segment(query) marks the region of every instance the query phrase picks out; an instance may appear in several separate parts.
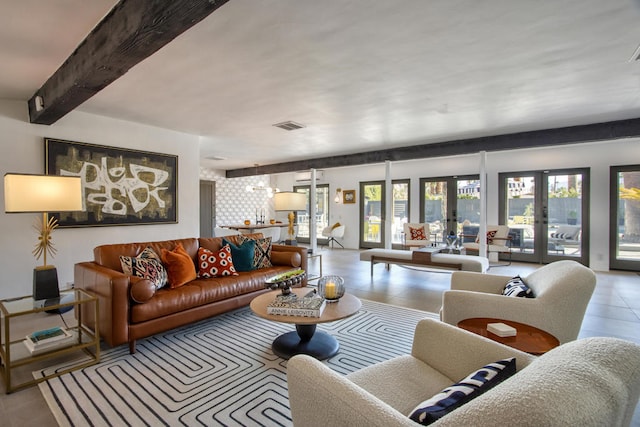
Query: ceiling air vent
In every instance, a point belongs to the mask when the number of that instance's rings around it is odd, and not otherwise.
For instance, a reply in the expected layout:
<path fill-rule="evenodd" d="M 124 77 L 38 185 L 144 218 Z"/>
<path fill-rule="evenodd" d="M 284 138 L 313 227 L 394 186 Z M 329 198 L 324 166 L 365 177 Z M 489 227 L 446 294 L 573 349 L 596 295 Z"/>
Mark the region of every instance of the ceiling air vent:
<path fill-rule="evenodd" d="M 273 126 L 289 131 L 300 129 L 306 127 L 303 125 L 299 124 L 292 121 L 287 121 L 279 123 L 273 125 Z"/>

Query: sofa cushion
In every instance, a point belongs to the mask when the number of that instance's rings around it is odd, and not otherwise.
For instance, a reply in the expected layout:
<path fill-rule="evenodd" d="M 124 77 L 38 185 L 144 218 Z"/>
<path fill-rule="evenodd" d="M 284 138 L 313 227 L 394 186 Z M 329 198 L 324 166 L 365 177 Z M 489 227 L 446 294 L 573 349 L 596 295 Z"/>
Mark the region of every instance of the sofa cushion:
<path fill-rule="evenodd" d="M 179 242 L 174 249 L 170 251 L 163 248 L 161 256 L 164 265 L 167 270 L 169 279 L 169 286 L 172 288 L 177 288 L 197 278 L 197 275 L 193 261 L 182 245 Z"/>
<path fill-rule="evenodd" d="M 410 414 L 410 419 L 423 425 L 428 425 L 468 402 L 515 374 L 516 370 L 516 362 L 515 358 L 508 358 L 487 365 L 475 371 L 457 383 L 444 389 L 439 393 L 418 405 Z"/>
<path fill-rule="evenodd" d="M 252 271 L 254 268 L 255 247 L 256 243 L 255 240 L 247 239 L 237 245 L 229 241 L 225 238 L 223 238 L 223 245 L 229 245 L 231 249 L 231 253 L 236 271 L 241 272 Z"/>
<path fill-rule="evenodd" d="M 230 246 L 225 244 L 219 251 L 214 252 L 204 248 L 199 248 L 198 253 L 198 277 L 202 278 L 206 278 L 226 276 L 237 276 L 238 274 L 234 266 L 232 258 Z"/>
<path fill-rule="evenodd" d="M 136 257 L 124 256 L 120 256 L 121 267 L 124 274 L 150 280 L 154 285 L 157 290 L 163 287 L 168 283 L 168 274 L 162 263 L 160 256 L 150 247 L 148 247 Z"/>
<path fill-rule="evenodd" d="M 243 243 L 247 240 L 254 240 L 255 244 L 253 264 L 253 268 L 256 269 L 272 267 L 273 265 L 271 261 L 272 243 L 272 237 L 262 238 L 252 238 L 240 236 L 240 242 Z"/>
<path fill-rule="evenodd" d="M 507 282 L 503 290 L 502 294 L 506 296 L 515 297 L 520 297 L 533 298 L 534 296 L 532 291 L 530 287 L 526 285 L 523 279 L 519 276 L 515 276 Z"/>

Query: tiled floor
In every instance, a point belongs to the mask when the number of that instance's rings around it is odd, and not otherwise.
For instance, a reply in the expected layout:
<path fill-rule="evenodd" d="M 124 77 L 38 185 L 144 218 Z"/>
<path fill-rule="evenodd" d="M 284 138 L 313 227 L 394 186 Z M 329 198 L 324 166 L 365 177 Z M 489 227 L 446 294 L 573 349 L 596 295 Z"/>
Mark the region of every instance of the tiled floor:
<path fill-rule="evenodd" d="M 388 272 L 382 264 L 375 266 L 373 278 L 370 274 L 370 265 L 366 262 L 361 262 L 357 251 L 350 250 L 321 248 L 319 252 L 322 256 L 323 275 L 336 274 L 343 276 L 350 292 L 361 298 L 433 312 L 439 311 L 442 292 L 449 288 L 450 272 L 427 272 L 393 265 Z M 595 292 L 588 307 L 579 337 L 600 336 L 613 336 L 633 341 L 640 344 L 640 274 L 629 272 L 597 272 L 597 284 Z M 57 425 L 36 386 L 28 389 L 8 395 L 0 394 L 0 425 L 6 426 L 27 427 L 33 426 L 44 427 Z M 509 275 L 524 275 L 540 266 L 531 264 L 515 263 L 510 266 L 502 267 L 492 267 L 489 273 Z M 37 328 L 39 324 L 47 325 L 51 320 L 50 314 L 31 319 L 28 324 L 23 325 L 26 332 Z M 319 270 L 318 262 L 320 257 L 311 259 L 309 267 L 311 274 Z M 638 408 L 632 425 L 640 427 L 640 408 Z M 0 385 L 0 392 L 4 393 L 4 385 Z"/>

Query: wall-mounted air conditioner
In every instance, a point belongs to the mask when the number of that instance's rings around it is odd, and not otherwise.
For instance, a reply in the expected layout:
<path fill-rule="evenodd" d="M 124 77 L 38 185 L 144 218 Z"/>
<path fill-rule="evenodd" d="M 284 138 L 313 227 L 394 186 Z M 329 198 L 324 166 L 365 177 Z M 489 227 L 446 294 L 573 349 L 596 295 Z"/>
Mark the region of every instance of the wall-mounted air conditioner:
<path fill-rule="evenodd" d="M 312 172 L 309 171 L 305 172 L 299 172 L 295 174 L 295 181 L 298 182 L 310 182 L 311 178 L 311 173 Z M 316 173 L 316 181 L 319 181 L 324 179 L 324 171 L 322 170 L 317 170 Z"/>

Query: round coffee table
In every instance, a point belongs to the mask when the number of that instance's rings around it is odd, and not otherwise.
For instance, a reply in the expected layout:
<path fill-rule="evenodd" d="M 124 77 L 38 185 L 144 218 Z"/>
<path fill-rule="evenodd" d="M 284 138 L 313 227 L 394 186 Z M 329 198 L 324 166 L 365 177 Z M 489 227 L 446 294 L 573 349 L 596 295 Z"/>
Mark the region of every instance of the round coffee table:
<path fill-rule="evenodd" d="M 539 355 L 544 353 L 559 345 L 559 340 L 549 333 L 535 327 L 522 323 L 506 320 L 490 318 L 469 318 L 459 322 L 457 326 L 461 328 L 525 352 L 535 355 Z M 518 331 L 515 336 L 505 337 L 501 337 L 486 330 L 489 323 L 504 323 L 514 328 Z"/>
<path fill-rule="evenodd" d="M 337 302 L 328 304 L 319 318 L 281 315 L 272 315 L 267 313 L 267 306 L 281 292 L 277 290 L 260 295 L 250 302 L 250 309 L 257 315 L 265 319 L 278 322 L 295 324 L 297 330 L 286 333 L 276 338 L 271 347 L 277 356 L 287 359 L 297 354 L 305 354 L 323 360 L 333 356 L 339 351 L 339 343 L 336 338 L 322 331 L 316 331 L 317 324 L 331 322 L 352 316 L 361 309 L 361 301 L 356 297 L 347 293 Z M 299 296 L 303 296 L 310 292 L 312 288 L 304 287 L 291 289 Z"/>

